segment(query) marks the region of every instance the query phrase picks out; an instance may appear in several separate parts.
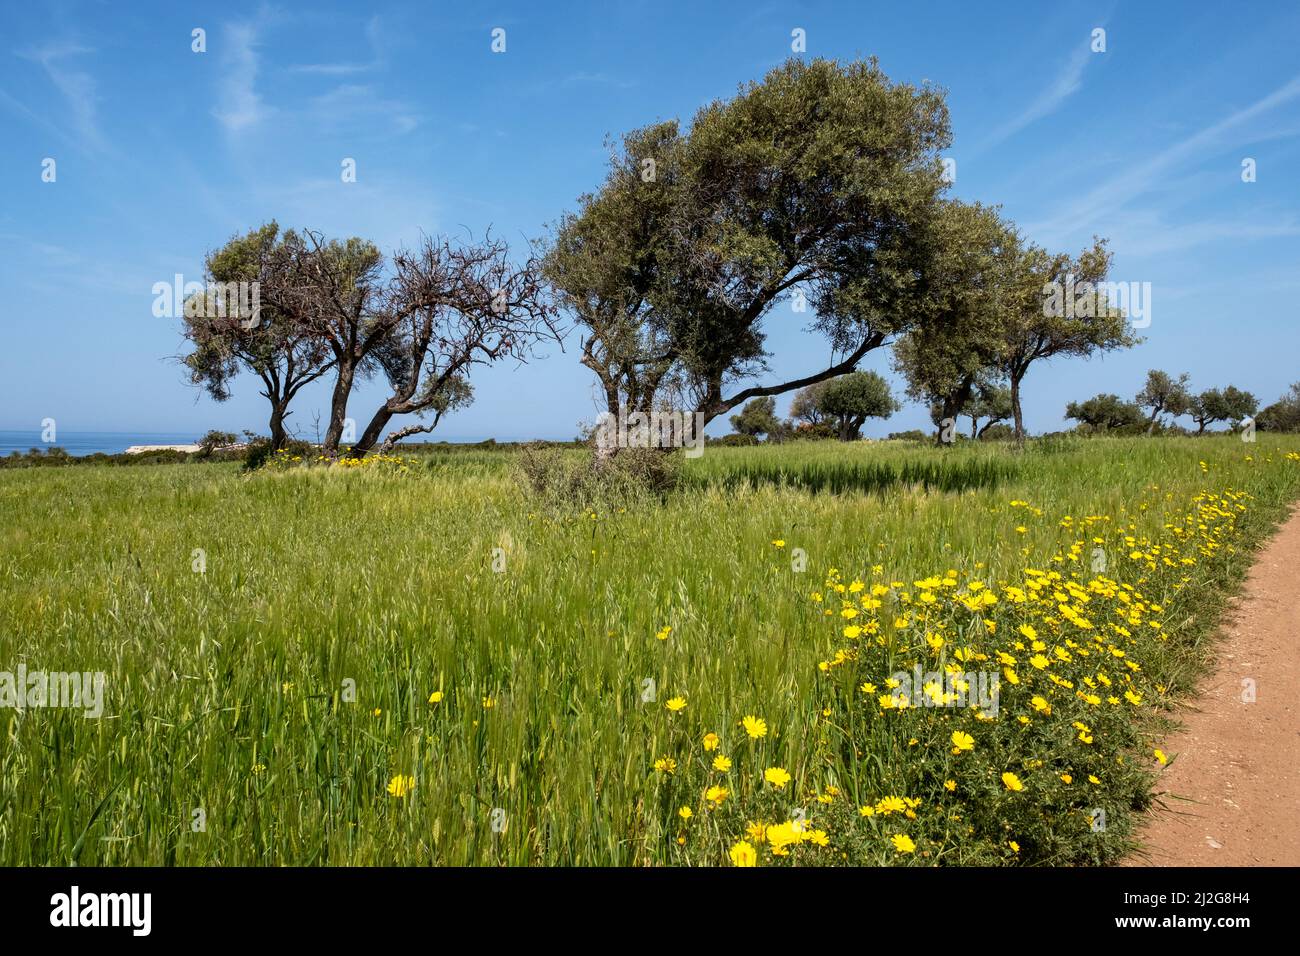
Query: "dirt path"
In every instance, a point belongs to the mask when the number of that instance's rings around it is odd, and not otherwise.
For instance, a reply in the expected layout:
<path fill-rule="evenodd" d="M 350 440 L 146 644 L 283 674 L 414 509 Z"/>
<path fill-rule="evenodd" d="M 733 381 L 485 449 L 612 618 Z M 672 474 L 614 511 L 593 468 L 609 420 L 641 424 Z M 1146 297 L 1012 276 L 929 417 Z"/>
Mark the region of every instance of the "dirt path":
<path fill-rule="evenodd" d="M 1227 618 L 1217 648 L 1217 665 L 1183 715 L 1183 728 L 1159 745 L 1171 759 L 1156 787 L 1157 805 L 1140 837 L 1146 848 L 1128 860 L 1126 865 L 1183 866 L 1300 865 L 1300 652 L 1300 513 L 1297 509 L 1262 550 Z M 1243 702 L 1247 681 L 1253 681 L 1255 702 Z"/>

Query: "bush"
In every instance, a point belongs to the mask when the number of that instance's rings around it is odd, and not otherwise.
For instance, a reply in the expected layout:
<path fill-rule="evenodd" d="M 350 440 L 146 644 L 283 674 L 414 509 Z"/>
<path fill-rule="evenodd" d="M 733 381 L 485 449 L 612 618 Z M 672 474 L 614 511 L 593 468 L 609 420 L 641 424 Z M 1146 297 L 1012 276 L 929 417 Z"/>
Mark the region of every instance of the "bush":
<path fill-rule="evenodd" d="M 106 463 L 145 464 L 168 464 L 183 463 L 190 460 L 191 454 L 181 450 L 164 448 L 139 453 L 115 455 L 102 455 L 94 454 L 82 457 L 81 462 L 88 464 Z"/>
<path fill-rule="evenodd" d="M 237 437 L 234 433 L 216 430 L 209 430 L 198 442 L 200 447 L 196 455 L 201 458 L 210 458 L 215 451 L 237 443 Z"/>
<path fill-rule="evenodd" d="M 676 487 L 680 479 L 681 456 L 677 451 L 625 447 L 599 465 L 595 455 L 589 452 L 572 452 L 530 443 L 521 447 L 517 465 L 521 481 L 532 494 L 551 504 L 586 506 L 596 503 L 622 503 L 649 495 L 663 497 Z"/>
<path fill-rule="evenodd" d="M 794 426 L 791 432 L 791 438 L 798 440 L 832 440 L 838 437 L 835 429 L 831 423 L 826 421 L 816 423 L 802 422 Z"/>
<path fill-rule="evenodd" d="M 243 459 L 242 470 L 247 472 L 256 470 L 264 466 L 272 454 L 271 441 L 267 438 L 259 436 L 247 442 Z"/>
<path fill-rule="evenodd" d="M 1048 455 L 1064 454 L 1077 451 L 1084 446 L 1080 443 L 1085 440 L 1079 431 L 1073 432 L 1057 432 L 1045 434 L 1031 441 L 1030 448 L 1036 453 Z M 1105 434 L 1115 434 L 1114 430 Z"/>
<path fill-rule="evenodd" d="M 26 454 L 16 451 L 0 460 L 0 468 L 15 468 L 82 465 L 127 465 L 184 463 L 193 459 L 187 452 L 172 449 L 159 449 L 148 452 L 131 454 L 123 453 L 110 454 L 99 452 L 81 456 L 71 455 L 58 446 L 46 449 L 32 448 Z"/>
<path fill-rule="evenodd" d="M 248 440 L 242 458 L 244 472 L 253 471 L 265 466 L 274 453 L 269 438 L 246 433 Z M 288 456 L 299 456 L 305 459 L 314 459 L 319 453 L 318 447 L 304 441 L 291 439 L 284 442 L 283 449 Z"/>
<path fill-rule="evenodd" d="M 706 444 L 711 444 L 726 447 L 745 447 L 758 445 L 759 441 L 756 436 L 748 434 L 731 433 L 718 438 L 711 438 L 706 436 Z"/>
<path fill-rule="evenodd" d="M 67 465 L 75 463 L 77 459 L 67 453 L 65 449 L 57 446 L 53 446 L 44 449 L 32 447 L 25 454 L 16 450 L 12 451 L 9 456 L 0 460 L 0 467 L 31 467 Z"/>
<path fill-rule="evenodd" d="M 1257 428 L 1262 431 L 1281 432 L 1293 432 L 1300 431 L 1300 383 L 1296 383 L 1285 397 L 1261 410 L 1255 419 Z"/>
<path fill-rule="evenodd" d="M 1003 423 L 996 423 L 987 427 L 983 433 L 979 436 L 979 440 L 984 441 L 1010 441 L 1015 439 L 1014 427 Z"/>

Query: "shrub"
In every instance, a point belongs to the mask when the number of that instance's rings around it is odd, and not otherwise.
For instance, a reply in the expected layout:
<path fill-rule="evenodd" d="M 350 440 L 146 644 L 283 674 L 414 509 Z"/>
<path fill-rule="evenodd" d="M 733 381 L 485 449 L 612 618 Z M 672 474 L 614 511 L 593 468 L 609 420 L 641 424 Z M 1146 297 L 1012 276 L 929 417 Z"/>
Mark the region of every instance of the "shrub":
<path fill-rule="evenodd" d="M 530 443 L 521 447 L 517 466 L 522 482 L 532 494 L 551 504 L 586 506 L 595 503 L 625 502 L 649 495 L 662 497 L 676 487 L 680 478 L 681 454 L 659 449 L 623 448 L 602 463 L 590 452 L 571 452 Z"/>
<path fill-rule="evenodd" d="M 73 464 L 78 460 L 67 453 L 65 449 L 57 446 L 53 446 L 45 449 L 33 447 L 24 454 L 14 449 L 6 459 L 0 459 L 0 467 L 34 467 Z"/>
<path fill-rule="evenodd" d="M 1276 402 L 1268 406 L 1259 413 L 1256 419 L 1257 428 L 1264 431 L 1285 432 L 1300 431 L 1300 382 L 1291 386 L 1289 392 Z"/>
<path fill-rule="evenodd" d="M 1045 434 L 1034 440 L 1030 446 L 1035 453 L 1048 455 L 1064 454 L 1077 451 L 1085 445 L 1080 444 L 1085 439 L 1077 432 L 1056 432 Z"/>
<path fill-rule="evenodd" d="M 826 440 L 838 438 L 835 427 L 828 421 L 821 421 L 816 423 L 802 422 L 794 426 L 791 432 L 791 438 L 799 440 Z"/>
<path fill-rule="evenodd" d="M 256 470 L 264 466 L 273 453 L 270 440 L 262 436 L 258 436 L 249 440 L 246 445 L 243 460 L 242 470 L 247 472 Z"/>
<path fill-rule="evenodd" d="M 234 433 L 216 430 L 209 430 L 198 442 L 200 447 L 196 455 L 201 458 L 210 458 L 215 451 L 237 443 L 237 437 Z"/>
<path fill-rule="evenodd" d="M 253 471 L 265 466 L 274 454 L 269 438 L 246 433 L 248 440 L 242 458 L 244 471 Z M 305 441 L 290 439 L 284 443 L 282 450 L 290 457 L 296 456 L 305 460 L 314 459 L 319 453 L 319 447 Z"/>
<path fill-rule="evenodd" d="M 996 423 L 987 427 L 979 437 L 980 441 L 1010 441 L 1015 439 L 1014 430 L 1012 426 L 1002 423 Z"/>

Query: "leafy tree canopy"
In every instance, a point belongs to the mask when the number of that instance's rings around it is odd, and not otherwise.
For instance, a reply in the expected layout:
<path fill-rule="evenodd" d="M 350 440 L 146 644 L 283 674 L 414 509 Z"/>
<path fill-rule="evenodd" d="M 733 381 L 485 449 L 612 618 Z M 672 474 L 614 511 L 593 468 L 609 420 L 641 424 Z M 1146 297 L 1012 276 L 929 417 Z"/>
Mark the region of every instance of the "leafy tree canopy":
<path fill-rule="evenodd" d="M 821 397 L 820 405 L 823 411 L 837 420 L 839 436 L 843 440 L 855 440 L 859 437 L 862 426 L 868 418 L 886 418 L 895 413 L 900 407 L 891 392 L 888 382 L 875 371 L 856 371 L 829 381 Z"/>
<path fill-rule="evenodd" d="M 1122 399 L 1115 394 L 1103 393 L 1080 403 L 1070 402 L 1067 407 L 1065 417 L 1097 430 L 1110 430 L 1142 426 L 1145 422 L 1145 417 L 1137 404 Z"/>

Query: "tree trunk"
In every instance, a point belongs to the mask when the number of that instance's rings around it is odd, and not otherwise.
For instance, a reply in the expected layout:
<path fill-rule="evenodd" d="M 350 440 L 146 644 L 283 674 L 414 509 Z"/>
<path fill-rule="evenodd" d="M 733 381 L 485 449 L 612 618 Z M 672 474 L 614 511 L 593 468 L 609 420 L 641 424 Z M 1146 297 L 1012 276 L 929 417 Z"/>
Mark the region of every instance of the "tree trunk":
<path fill-rule="evenodd" d="M 271 447 L 272 452 L 280 450 L 284 446 L 287 437 L 284 424 L 287 408 L 287 402 L 274 403 L 269 423 Z"/>
<path fill-rule="evenodd" d="M 345 424 L 347 402 L 350 395 L 356 369 L 352 365 L 340 363 L 331 399 L 330 418 L 324 441 L 323 452 L 328 458 L 336 458 Z"/>
<path fill-rule="evenodd" d="M 601 424 L 598 422 L 591 438 L 591 444 L 594 450 L 593 461 L 593 468 L 598 471 L 606 469 L 617 455 L 620 447 L 617 433 L 613 436 L 615 440 L 603 442 L 599 439 L 603 429 Z M 615 424 L 616 429 L 621 427 L 619 395 L 616 387 L 610 382 L 606 387 L 607 414 Z M 629 408 L 627 413 L 631 414 L 633 409 Z"/>
<path fill-rule="evenodd" d="M 1023 446 L 1025 438 L 1020 392 L 1021 379 L 1013 375 L 1010 380 L 1010 390 L 1014 424 L 1014 433 L 1017 444 Z"/>
<path fill-rule="evenodd" d="M 381 406 L 376 412 L 360 437 L 349 451 L 348 457 L 355 458 L 364 457 L 378 442 L 394 413 L 385 406 Z"/>
<path fill-rule="evenodd" d="M 940 446 L 950 443 L 943 440 L 946 427 L 945 423 L 951 422 L 954 430 L 952 434 L 955 438 L 956 417 L 963 401 L 957 398 L 952 397 L 941 400 L 940 415 L 936 437 L 936 444 Z M 951 443 L 955 445 L 955 440 Z"/>

